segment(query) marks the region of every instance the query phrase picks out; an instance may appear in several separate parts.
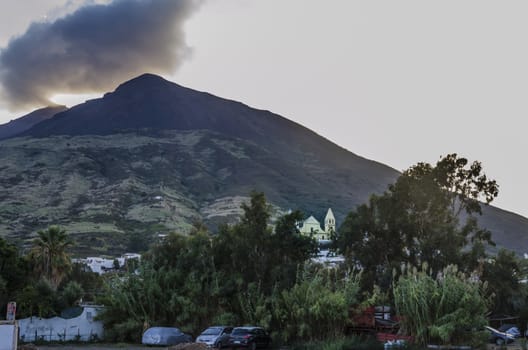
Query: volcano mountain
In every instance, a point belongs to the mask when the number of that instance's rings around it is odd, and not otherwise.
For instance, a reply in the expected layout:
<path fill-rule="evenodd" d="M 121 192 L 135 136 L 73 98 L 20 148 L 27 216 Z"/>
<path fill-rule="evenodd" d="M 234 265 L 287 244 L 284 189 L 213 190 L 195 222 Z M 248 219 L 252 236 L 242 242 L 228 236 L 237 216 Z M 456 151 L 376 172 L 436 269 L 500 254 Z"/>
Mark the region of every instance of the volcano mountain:
<path fill-rule="evenodd" d="M 56 224 L 64 226 L 77 242 L 78 255 L 122 253 L 127 250 L 136 250 L 155 239 L 156 235 L 176 230 L 186 232 L 195 220 L 202 220 L 213 229 L 220 223 L 234 220 L 240 212 L 239 206 L 252 190 L 264 192 L 277 213 L 296 208 L 320 218 L 331 206 L 339 223 L 351 209 L 367 200 L 372 193 L 381 193 L 400 173 L 385 165 L 356 155 L 300 125 L 269 111 L 253 109 L 247 105 L 183 87 L 151 74 L 145 74 L 122 84 L 113 92 L 57 113 L 0 142 L 0 234 L 19 240 L 21 244 L 32 238 L 37 230 Z M 522 253 L 528 250 L 528 219 L 493 207 L 486 207 L 480 222 L 492 230 L 493 238 L 498 244 Z"/>

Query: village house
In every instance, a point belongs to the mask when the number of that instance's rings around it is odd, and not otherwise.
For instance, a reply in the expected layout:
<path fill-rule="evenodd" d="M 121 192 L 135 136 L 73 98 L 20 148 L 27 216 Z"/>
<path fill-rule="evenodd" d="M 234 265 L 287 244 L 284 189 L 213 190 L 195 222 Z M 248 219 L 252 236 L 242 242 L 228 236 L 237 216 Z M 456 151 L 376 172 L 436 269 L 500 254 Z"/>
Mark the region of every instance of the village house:
<path fill-rule="evenodd" d="M 117 268 L 123 268 L 128 260 L 135 259 L 140 260 L 142 255 L 135 253 L 126 253 L 119 257 L 115 258 L 93 257 L 88 257 L 84 259 L 72 259 L 72 262 L 84 264 L 89 267 L 92 272 L 99 274 L 103 274 L 107 272 L 115 270 Z"/>

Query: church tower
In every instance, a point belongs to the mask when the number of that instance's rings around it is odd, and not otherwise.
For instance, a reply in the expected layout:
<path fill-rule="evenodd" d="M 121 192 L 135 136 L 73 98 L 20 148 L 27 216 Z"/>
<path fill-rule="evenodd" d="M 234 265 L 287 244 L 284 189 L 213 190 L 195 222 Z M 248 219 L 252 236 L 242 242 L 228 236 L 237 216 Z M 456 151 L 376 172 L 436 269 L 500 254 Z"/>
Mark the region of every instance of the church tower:
<path fill-rule="evenodd" d="M 336 225 L 335 218 L 331 209 L 332 208 L 329 208 L 326 215 L 324 222 L 324 229 L 326 233 L 336 232 Z"/>

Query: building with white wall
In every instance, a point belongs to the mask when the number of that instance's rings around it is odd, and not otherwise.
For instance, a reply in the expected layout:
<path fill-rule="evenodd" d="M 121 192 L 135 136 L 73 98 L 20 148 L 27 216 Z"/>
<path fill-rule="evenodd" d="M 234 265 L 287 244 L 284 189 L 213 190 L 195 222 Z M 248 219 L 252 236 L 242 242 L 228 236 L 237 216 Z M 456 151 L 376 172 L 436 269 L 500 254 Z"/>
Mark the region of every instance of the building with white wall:
<path fill-rule="evenodd" d="M 99 274 L 103 274 L 107 272 L 115 270 L 117 264 L 121 268 L 126 265 L 127 260 L 134 259 L 140 260 L 142 255 L 135 253 L 124 253 L 121 257 L 113 258 L 93 257 L 89 257 L 82 259 L 75 259 L 72 261 L 84 264 L 89 267 L 91 271 Z"/>
<path fill-rule="evenodd" d="M 104 331 L 102 322 L 95 320 L 96 315 L 102 310 L 102 306 L 84 305 L 82 313 L 78 317 L 67 319 L 56 317 L 45 319 L 33 316 L 25 319 L 18 320 L 19 332 L 19 339 L 24 342 L 47 341 L 90 341 L 103 339 Z"/>

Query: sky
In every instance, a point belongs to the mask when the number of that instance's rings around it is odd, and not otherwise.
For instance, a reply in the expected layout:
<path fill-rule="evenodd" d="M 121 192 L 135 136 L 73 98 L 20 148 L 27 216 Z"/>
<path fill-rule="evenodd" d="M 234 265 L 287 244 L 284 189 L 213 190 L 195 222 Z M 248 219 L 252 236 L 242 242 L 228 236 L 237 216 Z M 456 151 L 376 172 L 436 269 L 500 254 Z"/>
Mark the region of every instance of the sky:
<path fill-rule="evenodd" d="M 57 69 L 47 64 L 57 57 L 56 47 L 48 43 L 38 61 L 24 67 L 24 61 L 11 60 L 6 71 L 11 74 L 9 94 L 0 97 L 0 124 L 38 108 L 46 96 L 54 102 L 72 105 L 112 90 L 121 82 L 133 77 L 141 69 L 159 74 L 176 83 L 280 114 L 305 126 L 354 153 L 401 170 L 421 161 L 434 163 L 443 155 L 451 153 L 482 162 L 485 173 L 500 184 L 500 193 L 493 205 L 528 217 L 525 152 L 528 148 L 527 126 L 528 104 L 528 48 L 526 44 L 528 3 L 514 0 L 503 2 L 480 0 L 455 1 L 391 0 L 205 0 L 173 11 L 182 11 L 183 15 L 174 17 L 173 35 L 162 38 L 173 41 L 171 48 L 152 59 L 141 58 L 123 69 L 104 69 L 105 81 L 89 81 L 84 92 L 81 82 L 98 74 L 100 67 L 84 60 L 83 75 L 65 85 L 62 79 L 47 81 L 48 76 L 70 77 L 76 63 L 67 58 Z M 1 58 L 23 51 L 21 36 L 31 43 L 28 29 L 31 23 L 54 23 L 70 13 L 74 25 L 76 10 L 90 3 L 108 4 L 111 0 L 2 0 L 0 7 L 0 75 L 3 68 Z M 161 36 L 160 28 L 138 19 L 151 39 Z M 57 33 L 57 25 L 49 25 L 38 33 Z M 145 40 L 135 41 L 127 37 L 127 45 L 147 45 Z M 104 51 L 105 60 L 123 50 Z M 114 0 L 116 14 L 124 0 Z M 129 5 L 133 3 L 164 0 L 127 0 Z M 103 32 L 112 37 L 113 31 L 103 26 Z M 31 79 L 24 81 L 14 79 L 24 75 Z M 128 52 L 127 57 L 136 57 L 135 52 Z M 168 0 L 171 4 L 180 0 Z"/>

